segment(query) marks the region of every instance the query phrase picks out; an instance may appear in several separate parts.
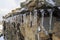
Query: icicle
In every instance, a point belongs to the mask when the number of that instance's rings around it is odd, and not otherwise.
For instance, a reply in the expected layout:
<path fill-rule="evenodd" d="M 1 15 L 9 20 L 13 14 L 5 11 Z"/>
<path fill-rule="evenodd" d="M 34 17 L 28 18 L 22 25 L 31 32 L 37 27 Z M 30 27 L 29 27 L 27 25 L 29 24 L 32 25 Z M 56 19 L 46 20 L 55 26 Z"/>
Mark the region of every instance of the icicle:
<path fill-rule="evenodd" d="M 23 17 L 22 19 L 23 14 L 20 15 L 21 20 L 21 24 L 22 26 L 22 21 Z"/>
<path fill-rule="evenodd" d="M 42 29 L 45 31 L 43 23 L 44 21 L 44 11 L 45 10 L 41 9 L 41 16 L 42 14 L 41 23 Z"/>
<path fill-rule="evenodd" d="M 26 22 L 26 14 L 23 14 L 23 19 L 25 25 Z"/>
<path fill-rule="evenodd" d="M 23 23 L 23 13 L 22 15 L 22 25 Z"/>
<path fill-rule="evenodd" d="M 30 23 L 32 20 L 32 13 L 30 11 Z"/>
<path fill-rule="evenodd" d="M 30 11 L 30 27 L 32 27 L 32 13 Z"/>
<path fill-rule="evenodd" d="M 41 25 L 40 23 L 42 30 L 46 33 L 44 34 L 48 35 L 48 32 L 45 30 L 44 25 L 44 12 L 45 14 L 44 9 L 39 10 L 41 11 L 42 18 L 41 19 Z"/>
<path fill-rule="evenodd" d="M 34 23 L 37 23 L 37 10 L 34 10 Z M 40 26 L 39 25 L 37 29 L 39 33 L 40 30 Z"/>
<path fill-rule="evenodd" d="M 21 15 L 18 15 L 18 23 L 22 23 L 20 22 L 21 20 Z"/>
<path fill-rule="evenodd" d="M 21 25 L 21 13 L 19 16 L 19 22 Z"/>
<path fill-rule="evenodd" d="M 35 9 L 34 12 L 34 20 L 36 17 L 37 11 Z"/>
<path fill-rule="evenodd" d="M 49 30 L 50 32 L 52 29 L 51 30 L 52 26 L 52 9 L 48 9 L 50 15 L 50 19 L 49 24 L 50 25 Z"/>
<path fill-rule="evenodd" d="M 34 22 L 38 21 L 37 20 L 37 10 L 34 10 Z"/>
<path fill-rule="evenodd" d="M 18 15 L 18 23 L 20 23 L 20 15 Z"/>

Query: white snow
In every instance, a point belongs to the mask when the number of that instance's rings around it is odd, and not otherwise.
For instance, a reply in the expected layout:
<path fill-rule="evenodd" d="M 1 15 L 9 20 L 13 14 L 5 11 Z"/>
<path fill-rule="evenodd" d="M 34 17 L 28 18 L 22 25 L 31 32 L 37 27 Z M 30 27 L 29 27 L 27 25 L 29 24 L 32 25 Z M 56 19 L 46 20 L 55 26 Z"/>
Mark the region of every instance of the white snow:
<path fill-rule="evenodd" d="M 0 36 L 0 40 L 4 40 L 3 35 L 1 38 Z"/>
<path fill-rule="evenodd" d="M 55 6 L 55 2 L 52 0 L 47 0 L 45 1 L 54 6 Z"/>

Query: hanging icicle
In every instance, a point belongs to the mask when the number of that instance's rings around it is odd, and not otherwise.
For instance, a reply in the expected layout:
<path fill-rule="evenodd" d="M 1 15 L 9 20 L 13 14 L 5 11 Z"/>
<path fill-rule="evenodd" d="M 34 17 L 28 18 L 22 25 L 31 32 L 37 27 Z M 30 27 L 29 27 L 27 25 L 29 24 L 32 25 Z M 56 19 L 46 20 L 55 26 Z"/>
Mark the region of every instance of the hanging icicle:
<path fill-rule="evenodd" d="M 48 32 L 45 30 L 44 25 L 44 12 L 45 14 L 44 9 L 39 10 L 41 11 L 42 18 L 41 19 L 41 25 L 40 23 L 42 30 L 46 33 L 44 34 L 48 35 Z"/>
<path fill-rule="evenodd" d="M 43 24 L 44 20 L 44 10 L 43 9 L 39 10 L 41 11 L 41 16 L 42 14 L 41 20 L 41 24 L 40 24 L 43 30 L 45 31 Z"/>
<path fill-rule="evenodd" d="M 21 14 L 19 14 L 19 22 L 21 25 Z"/>
<path fill-rule="evenodd" d="M 23 13 L 22 15 L 22 25 L 23 23 Z"/>
<path fill-rule="evenodd" d="M 15 15 L 17 16 L 17 23 L 19 23 L 19 15 Z"/>
<path fill-rule="evenodd" d="M 23 14 L 23 19 L 25 25 L 26 22 L 26 14 Z"/>
<path fill-rule="evenodd" d="M 21 18 L 20 22 L 21 20 L 21 26 L 23 23 L 22 22 L 23 18 L 23 14 L 20 14 L 20 20 Z"/>
<path fill-rule="evenodd" d="M 36 19 L 37 22 L 37 10 L 34 10 L 34 23 Z"/>
<path fill-rule="evenodd" d="M 48 9 L 49 15 L 50 13 L 50 17 L 49 26 L 50 24 L 49 31 L 53 30 L 52 29 L 52 17 L 53 11 L 52 13 L 53 10 L 52 9 Z"/>
<path fill-rule="evenodd" d="M 32 27 L 32 13 L 30 11 L 30 27 Z"/>

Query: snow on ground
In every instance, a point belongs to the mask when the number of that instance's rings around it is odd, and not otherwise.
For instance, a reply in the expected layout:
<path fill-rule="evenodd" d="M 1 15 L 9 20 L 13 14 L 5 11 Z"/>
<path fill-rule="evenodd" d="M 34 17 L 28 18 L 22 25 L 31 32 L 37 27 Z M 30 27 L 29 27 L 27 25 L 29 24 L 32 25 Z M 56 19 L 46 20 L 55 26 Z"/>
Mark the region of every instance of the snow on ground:
<path fill-rule="evenodd" d="M 3 35 L 1 38 L 0 36 L 0 40 L 4 40 Z"/>

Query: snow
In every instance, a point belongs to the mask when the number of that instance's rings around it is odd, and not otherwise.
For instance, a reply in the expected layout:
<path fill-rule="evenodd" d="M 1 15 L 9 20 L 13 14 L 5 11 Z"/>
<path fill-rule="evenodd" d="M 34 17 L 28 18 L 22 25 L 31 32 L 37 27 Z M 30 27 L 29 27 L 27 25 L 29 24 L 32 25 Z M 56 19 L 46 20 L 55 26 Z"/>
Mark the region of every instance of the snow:
<path fill-rule="evenodd" d="M 4 40 L 3 35 L 1 38 L 0 36 L 0 40 Z"/>
<path fill-rule="evenodd" d="M 54 6 L 55 6 L 55 2 L 52 0 L 46 0 L 46 2 Z"/>

